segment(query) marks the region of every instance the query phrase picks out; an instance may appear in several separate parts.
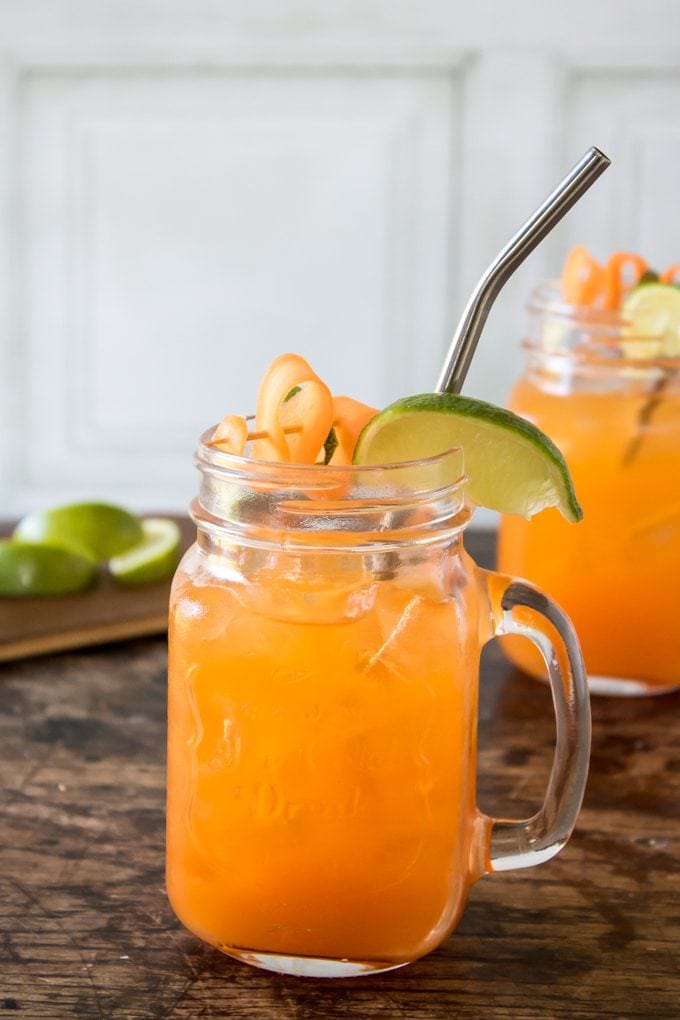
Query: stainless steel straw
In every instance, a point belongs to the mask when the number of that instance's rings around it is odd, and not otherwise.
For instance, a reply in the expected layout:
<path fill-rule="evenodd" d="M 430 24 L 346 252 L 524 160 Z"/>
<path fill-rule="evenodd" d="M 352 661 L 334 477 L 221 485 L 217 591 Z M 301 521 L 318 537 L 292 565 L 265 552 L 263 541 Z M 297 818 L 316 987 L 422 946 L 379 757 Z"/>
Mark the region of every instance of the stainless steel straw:
<path fill-rule="evenodd" d="M 456 329 L 436 387 L 437 391 L 460 392 L 485 323 L 494 301 L 507 280 L 531 252 L 555 226 L 572 206 L 579 200 L 610 164 L 609 158 L 598 148 L 591 147 L 563 180 L 517 232 L 489 266 L 474 289 Z"/>

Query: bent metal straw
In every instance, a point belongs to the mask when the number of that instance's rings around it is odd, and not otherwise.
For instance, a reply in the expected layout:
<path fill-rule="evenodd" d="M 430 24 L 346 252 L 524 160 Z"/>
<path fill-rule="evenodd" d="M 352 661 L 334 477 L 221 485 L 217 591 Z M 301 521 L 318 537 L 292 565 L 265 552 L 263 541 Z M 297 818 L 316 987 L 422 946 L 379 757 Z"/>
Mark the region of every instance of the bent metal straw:
<path fill-rule="evenodd" d="M 436 386 L 438 392 L 460 393 L 479 339 L 492 305 L 505 283 L 526 258 L 610 165 L 610 159 L 598 148 L 591 147 L 563 180 L 517 232 L 489 266 L 474 289 L 456 329 Z"/>

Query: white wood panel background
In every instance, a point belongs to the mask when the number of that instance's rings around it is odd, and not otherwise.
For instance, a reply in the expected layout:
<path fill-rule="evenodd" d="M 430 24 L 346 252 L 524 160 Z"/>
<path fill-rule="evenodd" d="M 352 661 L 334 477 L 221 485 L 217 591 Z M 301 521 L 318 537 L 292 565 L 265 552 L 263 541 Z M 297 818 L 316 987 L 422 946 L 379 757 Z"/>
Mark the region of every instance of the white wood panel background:
<path fill-rule="evenodd" d="M 613 168 L 510 283 L 493 313 L 465 390 L 501 402 L 518 370 L 524 303 L 531 282 L 557 271 L 567 246 L 584 239 L 600 257 L 621 245 L 638 248 L 660 265 L 680 257 L 680 4 L 675 0 L 575 2 L 507 2 L 247 0 L 0 0 L 0 501 L 5 516 L 63 499 L 102 497 L 140 508 L 182 508 L 195 488 L 190 454 L 198 432 L 228 410 L 249 411 L 261 370 L 273 355 L 288 348 L 303 352 L 334 387 L 376 404 L 431 386 L 465 295 L 500 245 L 590 143 L 599 144 L 615 159 Z"/>

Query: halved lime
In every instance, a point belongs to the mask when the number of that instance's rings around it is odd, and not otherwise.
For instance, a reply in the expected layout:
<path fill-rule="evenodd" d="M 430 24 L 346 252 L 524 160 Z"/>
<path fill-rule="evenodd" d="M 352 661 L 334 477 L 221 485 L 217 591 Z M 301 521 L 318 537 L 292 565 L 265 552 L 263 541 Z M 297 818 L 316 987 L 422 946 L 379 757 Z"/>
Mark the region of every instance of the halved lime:
<path fill-rule="evenodd" d="M 569 521 L 576 522 L 582 518 L 569 470 L 562 454 L 548 437 L 531 423 L 509 411 L 479 400 L 452 394 L 431 393 L 404 398 L 393 403 L 373 418 L 360 434 L 353 458 L 355 464 L 377 464 L 420 459 L 442 453 L 453 447 L 462 447 L 468 498 L 472 503 L 506 513 L 530 517 L 548 507 L 557 507 Z"/>
<path fill-rule="evenodd" d="M 680 356 L 680 288 L 672 284 L 654 283 L 644 283 L 632 289 L 623 302 L 621 313 L 625 321 L 622 344 L 624 351 L 629 358 L 674 357 Z"/>
<path fill-rule="evenodd" d="M 96 567 L 91 559 L 64 548 L 12 539 L 0 540 L 0 596 L 48 596 L 61 595 L 82 590 L 92 583 L 96 575 Z"/>
<path fill-rule="evenodd" d="M 47 542 L 51 545 L 58 545 L 88 557 L 95 562 L 123 553 L 142 540 L 143 534 L 139 518 L 120 507 L 104 503 L 92 502 L 75 504 L 32 513 L 20 521 L 14 533 L 15 537 L 34 542 Z"/>
<path fill-rule="evenodd" d="M 111 559 L 108 566 L 116 581 L 122 585 L 129 586 L 143 585 L 167 579 L 173 574 L 179 561 L 181 536 L 178 525 L 172 520 L 160 518 L 148 518 L 141 521 L 143 534 L 142 541 L 126 552 Z"/>

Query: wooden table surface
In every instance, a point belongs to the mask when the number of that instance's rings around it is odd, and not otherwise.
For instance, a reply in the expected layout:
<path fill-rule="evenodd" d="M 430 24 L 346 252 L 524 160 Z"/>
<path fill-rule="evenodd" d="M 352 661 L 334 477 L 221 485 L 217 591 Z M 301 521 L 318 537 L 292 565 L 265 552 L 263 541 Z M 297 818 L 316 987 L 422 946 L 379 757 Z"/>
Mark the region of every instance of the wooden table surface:
<path fill-rule="evenodd" d="M 166 648 L 162 639 L 147 639 L 4 665 L 0 690 L 0 763 L 2 786 L 0 825 L 0 1017 L 79 1018 L 282 1020 L 398 1018 L 402 1020 L 473 1018 L 680 1018 L 678 952 L 680 912 L 679 844 L 680 746 L 676 728 L 679 695 L 637 700 L 596 699 L 593 703 L 593 752 L 589 788 L 577 831 L 560 858 L 535 869 L 488 877 L 477 883 L 457 932 L 438 951 L 400 971 L 348 981 L 316 981 L 276 976 L 235 962 L 197 941 L 177 923 L 165 897 L 163 881 Z M 480 719 L 479 800 L 485 810 L 517 816 L 532 813 L 542 798 L 553 742 L 552 710 L 547 689 L 512 670 L 492 644 L 484 654 Z M 491 555 L 491 538 L 472 534 L 468 546 L 481 562 Z"/>

